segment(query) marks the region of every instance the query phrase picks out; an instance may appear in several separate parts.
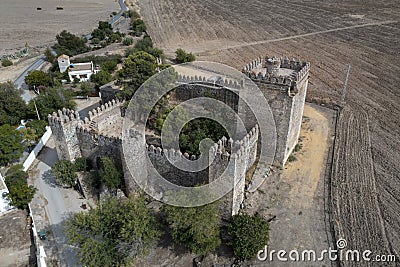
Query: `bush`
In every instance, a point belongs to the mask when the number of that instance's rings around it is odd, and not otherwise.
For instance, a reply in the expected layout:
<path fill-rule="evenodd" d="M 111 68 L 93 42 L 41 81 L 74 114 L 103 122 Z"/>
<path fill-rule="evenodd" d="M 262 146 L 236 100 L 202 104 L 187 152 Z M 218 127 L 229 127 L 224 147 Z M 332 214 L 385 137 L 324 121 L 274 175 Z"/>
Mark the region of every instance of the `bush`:
<path fill-rule="evenodd" d="M 228 228 L 228 232 L 232 239 L 230 243 L 233 249 L 235 255 L 242 260 L 249 260 L 253 259 L 257 255 L 258 251 L 264 248 L 267 243 L 269 239 L 269 225 L 267 221 L 266 221 L 258 215 L 253 216 L 247 215 L 234 215 L 232 219 Z"/>
<path fill-rule="evenodd" d="M 32 199 L 37 189 L 32 186 L 28 186 L 27 181 L 28 175 L 25 171 L 24 173 L 22 165 L 13 165 L 7 172 L 5 181 L 7 186 L 9 190 L 9 194 L 7 196 L 11 203 L 10 204 L 20 209 L 26 209 L 28 204 Z"/>
<path fill-rule="evenodd" d="M 77 176 L 74 164 L 72 162 L 65 160 L 61 160 L 57 162 L 56 162 L 52 168 L 52 170 L 55 176 L 55 182 L 59 185 L 68 187 L 72 187 L 76 184 Z"/>
<path fill-rule="evenodd" d="M 288 162 L 293 162 L 297 160 L 297 158 L 293 155 L 291 154 L 288 158 Z"/>
<path fill-rule="evenodd" d="M 132 37 L 128 37 L 123 40 L 123 44 L 126 46 L 129 46 L 133 44 L 133 38 Z"/>
<path fill-rule="evenodd" d="M 92 164 L 91 160 L 90 160 L 86 158 L 78 158 L 75 160 L 74 167 L 76 171 L 90 171 L 92 168 Z"/>
<path fill-rule="evenodd" d="M 204 255 L 216 249 L 221 244 L 220 235 L 219 222 L 220 218 L 217 205 L 214 203 L 199 207 L 187 208 L 183 207 L 165 206 L 165 212 L 167 216 L 167 220 L 171 233 L 174 242 L 186 246 L 191 251 L 197 254 Z"/>
<path fill-rule="evenodd" d="M 175 59 L 177 63 L 185 63 L 195 61 L 195 57 L 192 53 L 188 53 L 182 49 L 177 49 L 176 52 L 176 59 Z"/>
<path fill-rule="evenodd" d="M 11 60 L 7 59 L 3 59 L 1 62 L 1 63 L 3 67 L 7 67 L 13 65 L 13 62 Z"/>

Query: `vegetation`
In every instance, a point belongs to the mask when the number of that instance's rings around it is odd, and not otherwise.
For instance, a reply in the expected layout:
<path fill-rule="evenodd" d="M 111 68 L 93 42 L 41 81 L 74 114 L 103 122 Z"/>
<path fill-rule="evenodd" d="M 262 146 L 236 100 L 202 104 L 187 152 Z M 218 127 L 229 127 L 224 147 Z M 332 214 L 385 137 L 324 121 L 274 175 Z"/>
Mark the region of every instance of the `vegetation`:
<path fill-rule="evenodd" d="M 44 56 L 45 54 L 46 61 L 50 62 L 51 63 L 55 63 L 56 61 L 56 56 L 55 56 L 50 48 L 47 48 L 45 51 Z"/>
<path fill-rule="evenodd" d="M 40 86 L 49 87 L 53 85 L 53 79 L 46 73 L 42 71 L 38 70 L 33 70 L 32 72 L 31 70 L 25 78 L 25 82 L 31 89 L 35 87 L 36 88 Z"/>
<path fill-rule="evenodd" d="M 141 36 L 145 31 L 146 33 L 147 28 L 143 20 L 141 19 L 136 19 L 132 21 L 131 20 L 131 25 L 134 32 L 135 36 Z"/>
<path fill-rule="evenodd" d="M 27 209 L 27 206 L 30 202 L 34 196 L 36 189 L 32 186 L 28 186 L 27 182 L 28 174 L 24 172 L 21 165 L 15 165 L 10 167 L 6 174 L 5 182 L 9 190 L 9 194 L 7 196 L 10 201 L 10 204 L 20 209 Z"/>
<path fill-rule="evenodd" d="M 108 157 L 102 157 L 101 160 L 102 169 L 100 173 L 101 180 L 103 183 L 109 190 L 114 191 L 122 186 L 124 182 L 123 179 L 123 174 L 120 172 L 112 158 Z"/>
<path fill-rule="evenodd" d="M 72 109 L 72 110 L 76 107 L 76 103 L 73 101 L 71 92 L 61 88 L 50 88 L 43 92 L 34 99 L 36 100 L 31 100 L 28 105 L 28 109 L 30 110 L 31 114 L 36 114 L 34 103 L 36 103 L 37 108 L 40 115 L 41 119 L 47 119 L 48 114 L 55 112 L 64 108 Z"/>
<path fill-rule="evenodd" d="M 82 212 L 74 215 L 66 221 L 65 228 L 65 232 L 70 244 L 78 247 L 78 252 L 80 263 L 84 266 L 92 267 L 103 266 L 132 266 L 132 261 L 138 256 L 147 252 L 149 248 L 155 244 L 160 234 L 157 228 L 156 221 L 153 215 L 148 211 L 143 198 L 131 199 L 125 201 L 114 198 L 107 198 L 96 208 L 91 210 L 87 213 Z"/>
<path fill-rule="evenodd" d="M 299 152 L 303 147 L 304 146 L 300 143 L 297 143 L 294 149 L 294 152 Z"/>
<path fill-rule="evenodd" d="M 118 73 L 118 77 L 120 82 L 126 85 L 122 93 L 123 98 L 127 99 L 131 99 L 135 91 L 147 80 L 156 73 L 157 64 L 155 58 L 150 54 L 146 52 L 141 51 L 135 53 L 131 55 L 125 59 L 123 67 Z"/>
<path fill-rule="evenodd" d="M 150 36 L 147 35 L 137 42 L 133 48 L 128 48 L 125 53 L 125 54 L 127 57 L 131 55 L 140 51 L 142 51 L 150 54 L 156 58 L 163 58 L 164 56 L 163 51 L 160 49 L 154 47 L 153 42 Z"/>
<path fill-rule="evenodd" d="M 247 215 L 236 215 L 233 216 L 228 229 L 228 232 L 232 239 L 231 244 L 235 255 L 239 258 L 243 260 L 249 260 L 253 259 L 257 255 L 258 251 L 262 249 L 267 243 L 269 239 L 269 226 L 267 221 L 266 221 L 258 215 L 253 216 Z"/>
<path fill-rule="evenodd" d="M 18 90 L 14 86 L 10 81 L 6 83 L 0 83 L 0 125 L 8 124 L 13 125 L 19 125 L 21 119 L 25 119 L 27 112 L 27 108 L 25 103 L 21 97 Z"/>
<path fill-rule="evenodd" d="M 134 40 L 132 39 L 134 38 L 128 37 L 123 40 L 123 44 L 126 46 L 128 46 L 132 45 Z"/>
<path fill-rule="evenodd" d="M 12 161 L 17 159 L 21 157 L 24 150 L 22 143 L 23 138 L 19 131 L 15 130 L 15 127 L 10 126 L 9 124 L 5 124 L 0 126 L 0 165 L 3 166 Z"/>
<path fill-rule="evenodd" d="M 118 32 L 114 32 L 111 25 L 106 21 L 99 21 L 98 29 L 97 27 L 92 33 L 92 43 L 94 44 L 103 43 L 105 44 L 101 46 L 105 46 L 112 43 L 116 42 L 120 42 L 122 39 L 123 34 L 122 34 Z"/>
<path fill-rule="evenodd" d="M 293 162 L 297 160 L 297 159 L 292 153 L 288 158 L 288 162 Z"/>
<path fill-rule="evenodd" d="M 67 187 L 71 187 L 75 186 L 77 178 L 76 170 L 75 167 L 73 163 L 67 160 L 60 160 L 54 164 L 52 168 L 52 172 L 54 173 L 55 177 L 55 182 L 59 185 Z"/>
<path fill-rule="evenodd" d="M 39 137 L 43 136 L 43 135 L 46 131 L 47 122 L 43 120 L 32 120 L 26 123 L 26 127 L 34 130 L 37 136 Z"/>
<path fill-rule="evenodd" d="M 164 210 L 166 214 L 166 218 L 170 229 L 173 240 L 176 244 L 181 244 L 185 246 L 194 253 L 204 255 L 216 249 L 221 244 L 219 224 L 220 218 L 217 205 L 215 203 L 199 207 L 188 208 L 169 206 L 165 206 Z"/>
<path fill-rule="evenodd" d="M 64 54 L 71 56 L 72 56 L 83 53 L 89 51 L 89 47 L 86 44 L 87 39 L 79 37 L 65 30 L 58 35 L 56 37 L 58 43 L 56 45 L 56 49 L 59 55 Z"/>
<path fill-rule="evenodd" d="M 95 83 L 95 86 L 97 89 L 103 85 L 107 84 L 108 83 L 113 80 L 112 76 L 111 75 L 108 71 L 104 70 L 101 70 L 97 73 L 92 75 L 91 77 L 91 81 Z"/>
<path fill-rule="evenodd" d="M 182 49 L 177 49 L 176 52 L 176 56 L 175 61 L 178 63 L 185 63 L 195 61 L 195 57 L 192 53 L 188 53 Z"/>
<path fill-rule="evenodd" d="M 90 171 L 92 168 L 92 163 L 90 159 L 84 158 L 77 158 L 74 163 L 74 167 L 76 171 Z"/>
<path fill-rule="evenodd" d="M 13 65 L 13 62 L 11 60 L 7 59 L 3 59 L 2 61 L 1 59 L 1 63 L 3 67 L 7 67 Z"/>

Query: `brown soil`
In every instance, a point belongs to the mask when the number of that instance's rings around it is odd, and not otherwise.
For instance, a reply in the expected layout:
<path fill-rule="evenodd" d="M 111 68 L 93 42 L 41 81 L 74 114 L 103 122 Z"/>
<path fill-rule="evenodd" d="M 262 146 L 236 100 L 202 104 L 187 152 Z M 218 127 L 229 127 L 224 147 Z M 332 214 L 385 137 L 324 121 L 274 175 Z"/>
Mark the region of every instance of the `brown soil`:
<path fill-rule="evenodd" d="M 345 104 L 353 116 L 344 114 L 340 121 L 338 130 L 342 137 L 338 139 L 336 151 L 345 151 L 345 154 L 335 157 L 334 181 L 353 179 L 365 180 L 365 184 L 361 189 L 359 183 L 350 183 L 338 187 L 335 218 L 335 225 L 349 241 L 349 248 L 355 249 L 370 246 L 374 249 L 382 245 L 382 249 L 400 256 L 400 163 L 400 137 L 400 95 L 398 85 L 400 81 L 400 56 L 398 48 L 400 40 L 400 2 L 385 0 L 373 1 L 299 1 L 264 1 L 252 0 L 244 2 L 239 0 L 203 1 L 186 0 L 182 1 L 162 0 L 158 1 L 142 0 L 140 4 L 141 12 L 148 26 L 148 31 L 157 45 L 163 48 L 171 58 L 175 50 L 180 47 L 196 54 L 198 59 L 221 62 L 239 69 L 251 60 L 263 55 L 292 56 L 311 62 L 311 73 L 308 100 L 329 103 L 337 103 L 342 89 L 347 63 L 352 65 Z M 373 210 L 375 214 L 379 213 L 376 204 L 378 203 L 382 219 L 375 218 L 370 225 L 367 213 Z M 369 196 L 364 204 L 353 205 L 357 199 L 362 200 Z M 349 215 L 353 218 L 350 222 L 346 221 Z M 361 245 L 370 236 L 374 237 Z M 369 148 L 366 138 L 371 140 Z M 370 196 L 376 193 L 376 200 Z M 362 223 L 369 226 L 361 227 Z M 376 190 L 373 185 L 375 179 Z"/>

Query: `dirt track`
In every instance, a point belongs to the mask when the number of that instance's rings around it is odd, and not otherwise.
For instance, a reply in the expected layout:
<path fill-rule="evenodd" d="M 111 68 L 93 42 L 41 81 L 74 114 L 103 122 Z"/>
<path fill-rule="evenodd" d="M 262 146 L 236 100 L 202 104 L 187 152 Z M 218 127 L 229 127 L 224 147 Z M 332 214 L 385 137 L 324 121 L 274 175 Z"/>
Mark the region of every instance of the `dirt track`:
<path fill-rule="evenodd" d="M 144 0 L 140 2 L 141 12 L 148 25 L 148 29 L 156 44 L 164 49 L 170 56 L 179 47 L 195 53 L 200 60 L 210 60 L 225 63 L 239 69 L 253 59 L 263 55 L 294 56 L 311 62 L 311 74 L 308 99 L 318 102 L 337 103 L 343 84 L 347 63 L 352 65 L 346 101 L 347 110 L 339 124 L 339 133 L 338 151 L 343 151 L 344 155 L 337 155 L 335 181 L 351 180 L 356 182 L 341 184 L 336 192 L 338 198 L 336 215 L 347 218 L 343 220 L 336 216 L 338 228 L 349 241 L 349 248 L 367 247 L 400 255 L 400 152 L 398 148 L 400 144 L 400 90 L 400 55 L 399 51 L 400 37 L 400 2 L 385 0 L 371 1 L 266 1 L 252 0 L 244 2 L 239 0 L 203 1 L 186 0 L 182 1 L 163 0 L 157 1 Z M 300 35 L 304 37 L 286 38 Z M 329 30 L 343 28 L 334 32 Z M 281 39 L 272 43 L 267 41 Z M 378 23 L 393 21 L 386 24 Z M 379 218 L 379 208 L 382 219 Z M 364 26 L 369 23 L 377 24 Z M 365 200 L 362 204 L 358 200 Z"/>

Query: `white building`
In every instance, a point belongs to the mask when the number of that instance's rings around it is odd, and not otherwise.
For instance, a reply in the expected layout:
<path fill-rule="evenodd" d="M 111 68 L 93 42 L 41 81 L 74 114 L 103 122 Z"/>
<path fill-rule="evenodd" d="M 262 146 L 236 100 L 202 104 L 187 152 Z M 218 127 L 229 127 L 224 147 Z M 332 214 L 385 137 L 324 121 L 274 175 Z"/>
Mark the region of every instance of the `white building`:
<path fill-rule="evenodd" d="M 75 79 L 79 79 L 79 82 L 89 81 L 91 76 L 99 71 L 99 69 L 94 67 L 94 65 L 92 61 L 87 63 L 71 63 L 68 56 L 66 55 L 61 55 L 58 59 L 59 68 L 61 73 L 68 71 L 68 73 L 70 81 L 74 81 Z"/>

